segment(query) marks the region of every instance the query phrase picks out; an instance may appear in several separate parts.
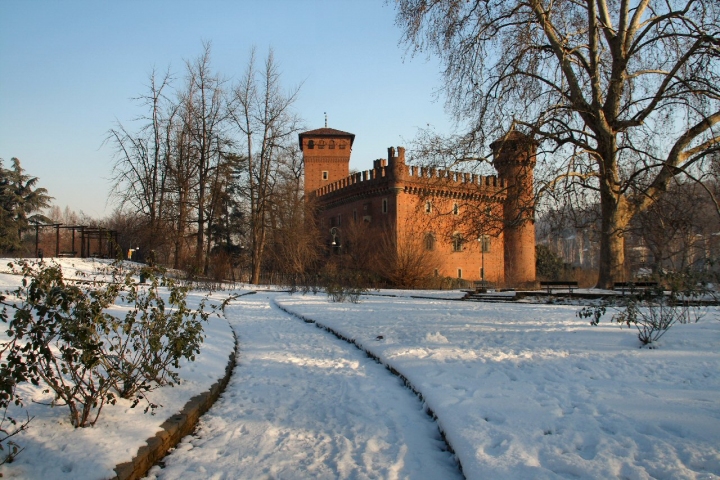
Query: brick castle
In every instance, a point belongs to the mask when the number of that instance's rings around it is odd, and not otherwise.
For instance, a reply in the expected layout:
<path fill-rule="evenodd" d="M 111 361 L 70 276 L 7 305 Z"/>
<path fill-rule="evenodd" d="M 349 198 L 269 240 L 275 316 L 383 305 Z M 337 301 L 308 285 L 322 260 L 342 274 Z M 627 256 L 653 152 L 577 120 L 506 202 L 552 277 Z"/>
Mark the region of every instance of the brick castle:
<path fill-rule="evenodd" d="M 350 174 L 349 163 L 355 135 L 327 127 L 300 133 L 299 140 L 304 159 L 305 197 L 310 203 L 314 201 L 321 233 L 327 236 L 327 243 L 334 253 L 392 251 L 394 260 L 402 257 L 406 263 L 424 263 L 435 275 L 472 280 L 484 280 L 497 286 L 528 287 L 535 285 L 535 233 L 533 199 L 533 173 L 537 145 L 528 137 L 514 130 L 491 145 L 496 176 L 484 176 L 449 170 L 406 165 L 404 148 L 389 148 L 387 159 L 375 160 L 371 170 Z"/>

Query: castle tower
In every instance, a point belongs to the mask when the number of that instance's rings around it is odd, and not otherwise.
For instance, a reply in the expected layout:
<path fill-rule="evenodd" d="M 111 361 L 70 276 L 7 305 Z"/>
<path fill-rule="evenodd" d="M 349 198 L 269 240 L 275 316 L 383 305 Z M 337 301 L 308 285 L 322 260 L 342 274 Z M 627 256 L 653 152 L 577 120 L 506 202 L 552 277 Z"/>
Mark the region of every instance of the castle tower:
<path fill-rule="evenodd" d="M 350 133 L 326 127 L 309 131 L 299 134 L 299 142 L 304 161 L 304 181 L 306 200 L 316 190 L 328 184 L 347 177 L 349 173 L 349 165 L 352 146 L 356 135 Z"/>
<path fill-rule="evenodd" d="M 533 287 L 536 280 L 536 269 L 533 173 L 536 160 L 537 142 L 525 134 L 513 130 L 490 145 L 493 152 L 493 163 L 501 179 L 505 181 L 507 198 L 503 206 L 504 228 L 504 239 L 505 284 L 509 286 L 518 287 Z"/>

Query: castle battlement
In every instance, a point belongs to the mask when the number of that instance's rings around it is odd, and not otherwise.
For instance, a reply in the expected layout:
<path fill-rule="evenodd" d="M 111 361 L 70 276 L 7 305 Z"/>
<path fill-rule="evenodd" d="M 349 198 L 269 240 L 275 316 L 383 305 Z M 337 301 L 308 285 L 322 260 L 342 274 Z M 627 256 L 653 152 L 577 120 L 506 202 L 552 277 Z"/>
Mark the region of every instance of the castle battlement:
<path fill-rule="evenodd" d="M 372 169 L 354 173 L 346 177 L 328 184 L 312 192 L 313 196 L 317 198 L 333 194 L 353 194 L 357 190 L 364 190 L 370 188 L 401 188 L 406 191 L 416 193 L 432 191 L 437 191 L 440 195 L 446 190 L 452 190 L 456 193 L 462 193 L 485 196 L 497 196 L 506 186 L 505 180 L 494 175 L 486 176 L 451 170 L 419 166 L 409 166 L 405 164 L 403 147 L 398 147 L 399 155 L 395 155 L 395 149 L 391 147 L 388 152 L 389 159 L 380 159 L 374 160 Z"/>

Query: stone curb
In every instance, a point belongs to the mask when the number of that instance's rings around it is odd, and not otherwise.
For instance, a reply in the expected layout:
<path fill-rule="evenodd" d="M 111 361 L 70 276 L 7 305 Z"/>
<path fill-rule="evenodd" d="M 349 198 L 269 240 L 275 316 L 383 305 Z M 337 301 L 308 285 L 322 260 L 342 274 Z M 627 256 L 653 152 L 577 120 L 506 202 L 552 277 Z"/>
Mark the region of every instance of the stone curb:
<path fill-rule="evenodd" d="M 233 329 L 234 344 L 234 351 L 230 354 L 224 377 L 211 386 L 210 390 L 193 397 L 188 401 L 180 412 L 166 420 L 161 426 L 161 430 L 152 437 L 146 440 L 146 445 L 139 448 L 135 457 L 129 462 L 118 464 L 114 469 L 116 475 L 109 480 L 135 480 L 143 478 L 152 466 L 158 462 L 188 434 L 192 433 L 202 415 L 209 410 L 225 389 L 232 375 L 236 362 L 238 351 L 238 339 Z"/>

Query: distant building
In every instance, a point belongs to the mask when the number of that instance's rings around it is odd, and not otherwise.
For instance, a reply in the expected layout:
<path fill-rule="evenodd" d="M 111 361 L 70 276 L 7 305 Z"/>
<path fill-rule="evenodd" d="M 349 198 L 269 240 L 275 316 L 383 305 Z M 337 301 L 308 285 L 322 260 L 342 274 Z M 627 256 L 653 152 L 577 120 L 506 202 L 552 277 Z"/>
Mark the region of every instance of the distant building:
<path fill-rule="evenodd" d="M 397 255 L 407 255 L 407 250 L 434 252 L 435 275 L 473 280 L 483 279 L 499 286 L 519 287 L 535 285 L 535 237 L 533 191 L 533 173 L 537 144 L 526 136 L 514 130 L 491 145 L 497 176 L 481 176 L 462 172 L 406 165 L 404 148 L 389 148 L 387 159 L 374 160 L 372 169 L 350 175 L 349 164 L 355 135 L 330 128 L 321 128 L 299 134 L 299 143 L 304 156 L 305 197 L 316 204 L 318 221 L 322 232 L 327 235 L 327 246 L 334 253 L 395 248 Z"/>

